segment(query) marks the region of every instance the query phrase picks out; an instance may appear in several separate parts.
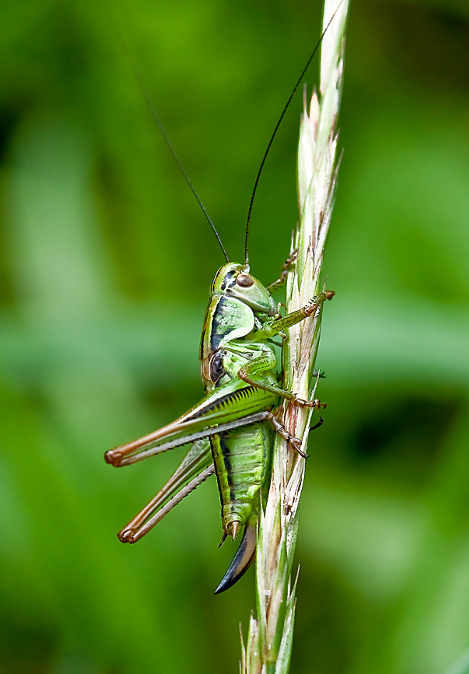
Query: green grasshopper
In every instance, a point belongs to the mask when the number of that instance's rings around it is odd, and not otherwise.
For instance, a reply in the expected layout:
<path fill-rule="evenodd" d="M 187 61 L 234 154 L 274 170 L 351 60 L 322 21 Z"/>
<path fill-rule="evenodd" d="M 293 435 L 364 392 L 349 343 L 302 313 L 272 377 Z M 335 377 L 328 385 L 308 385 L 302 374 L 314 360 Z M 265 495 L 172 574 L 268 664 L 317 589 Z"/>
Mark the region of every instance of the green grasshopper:
<path fill-rule="evenodd" d="M 253 560 L 256 546 L 256 528 L 262 490 L 268 480 L 272 446 L 272 428 L 302 453 L 301 443 L 287 432 L 272 412 L 282 398 L 298 405 L 318 408 L 325 407 L 319 400 L 306 401 L 280 387 L 277 378 L 277 358 L 270 340 L 300 321 L 316 313 L 326 299 L 331 299 L 334 293 L 326 290 L 299 310 L 282 317 L 268 289 L 250 274 L 248 265 L 227 262 L 217 273 L 212 284 L 210 300 L 204 321 L 200 351 L 201 370 L 206 392 L 201 401 L 172 423 L 135 441 L 107 452 L 104 459 L 115 466 L 124 466 L 189 443 L 193 445 L 172 477 L 155 497 L 117 536 L 123 542 L 137 542 L 183 498 L 215 471 L 217 477 L 222 509 L 223 540 L 230 535 L 235 539 L 241 527 L 245 526 L 242 542 L 216 593 L 226 590 L 238 580 Z"/>
<path fill-rule="evenodd" d="M 324 301 L 333 298 L 334 292 L 324 291 L 298 310 L 283 317 L 269 290 L 280 286 L 295 260 L 294 254 L 288 259 L 280 279 L 266 287 L 250 274 L 247 250 L 250 213 L 260 174 L 273 139 L 294 93 L 319 46 L 319 42 L 302 73 L 273 133 L 259 170 L 251 199 L 246 230 L 246 260 L 244 264 L 230 262 L 216 230 L 202 205 L 183 168 L 153 107 L 153 113 L 165 139 L 215 233 L 226 259 L 226 264 L 219 269 L 212 283 L 209 302 L 204 321 L 200 348 L 201 374 L 205 389 L 205 396 L 183 415 L 171 423 L 139 439 L 106 452 L 105 461 L 117 467 L 125 466 L 183 445 L 192 445 L 173 475 L 146 507 L 119 532 L 118 537 L 123 542 L 134 543 L 145 535 L 179 502 L 212 474 L 216 473 L 221 503 L 222 543 L 228 535 L 235 539 L 243 526 L 244 532 L 240 546 L 215 593 L 223 592 L 234 584 L 249 567 L 255 556 L 258 515 L 268 488 L 274 432 L 278 433 L 303 456 L 300 441 L 289 434 L 278 419 L 276 410 L 282 400 L 298 405 L 319 409 L 326 406 L 318 400 L 303 400 L 294 393 L 284 390 L 279 383 L 279 364 L 272 339 L 278 335 L 285 339 L 288 328 L 320 311 Z"/>

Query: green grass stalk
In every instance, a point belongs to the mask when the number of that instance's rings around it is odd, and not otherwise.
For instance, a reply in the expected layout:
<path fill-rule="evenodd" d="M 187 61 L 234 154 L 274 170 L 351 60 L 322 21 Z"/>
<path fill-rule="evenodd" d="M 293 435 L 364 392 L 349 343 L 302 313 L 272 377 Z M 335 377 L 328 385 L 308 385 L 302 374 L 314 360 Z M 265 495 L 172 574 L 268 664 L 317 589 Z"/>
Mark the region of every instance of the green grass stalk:
<path fill-rule="evenodd" d="M 323 23 L 325 29 L 335 11 L 336 13 L 322 41 L 319 96 L 313 93 L 308 112 L 306 105 L 301 119 L 298 161 L 298 190 L 300 222 L 293 247 L 299 249 L 296 264 L 287 279 L 287 313 L 295 311 L 320 293 L 320 276 L 326 239 L 330 223 L 338 168 L 337 145 L 337 123 L 342 83 L 345 30 L 349 1 L 325 0 Z M 298 505 L 304 478 L 305 460 L 277 434 L 274 447 L 271 482 L 265 510 L 260 516 L 256 566 L 257 619 L 251 616 L 247 644 L 242 646 L 241 674 L 287 674 L 291 656 L 296 599 L 296 580 L 291 585 L 291 573 L 298 529 Z M 284 387 L 305 399 L 314 399 L 317 382 L 313 372 L 319 340 L 322 305 L 320 303 L 315 315 L 290 328 L 284 347 Z M 287 403 L 282 409 L 282 421 L 289 433 L 302 441 L 302 450 L 306 453 L 312 410 Z"/>

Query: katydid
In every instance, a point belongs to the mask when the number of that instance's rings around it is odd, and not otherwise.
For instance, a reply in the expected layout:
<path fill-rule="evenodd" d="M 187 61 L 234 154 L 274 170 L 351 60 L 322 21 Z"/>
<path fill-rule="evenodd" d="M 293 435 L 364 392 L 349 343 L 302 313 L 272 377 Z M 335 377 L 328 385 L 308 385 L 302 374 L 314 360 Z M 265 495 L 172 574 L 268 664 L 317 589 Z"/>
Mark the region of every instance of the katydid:
<path fill-rule="evenodd" d="M 204 321 L 200 348 L 201 372 L 206 394 L 199 402 L 175 421 L 139 439 L 106 452 L 105 461 L 117 467 L 128 465 L 180 446 L 191 444 L 190 449 L 171 478 L 141 512 L 118 533 L 121 542 L 134 543 L 145 535 L 182 499 L 212 474 L 216 473 L 221 503 L 222 543 L 228 535 L 234 539 L 244 526 L 244 532 L 240 546 L 216 591 L 220 593 L 233 585 L 249 567 L 255 556 L 258 516 L 269 481 L 273 433 L 278 433 L 304 456 L 299 440 L 290 436 L 277 417 L 277 409 L 283 399 L 297 405 L 318 408 L 326 406 L 318 400 L 302 400 L 294 393 L 283 389 L 279 382 L 279 364 L 272 340 L 276 335 L 285 338 L 288 328 L 320 312 L 324 301 L 333 298 L 334 291 L 323 291 L 294 313 L 282 316 L 269 291 L 283 282 L 287 269 L 295 263 L 295 257 L 291 256 L 279 280 L 266 287 L 250 274 L 247 247 L 250 213 L 260 174 L 277 129 L 295 92 L 321 41 L 322 36 L 298 81 L 284 109 L 270 141 L 259 170 L 251 198 L 246 229 L 245 264 L 230 262 L 216 230 L 202 205 L 183 168 L 153 107 L 153 114 L 174 156 L 216 235 L 226 259 L 226 264 L 219 269 L 212 283 L 209 302 Z"/>

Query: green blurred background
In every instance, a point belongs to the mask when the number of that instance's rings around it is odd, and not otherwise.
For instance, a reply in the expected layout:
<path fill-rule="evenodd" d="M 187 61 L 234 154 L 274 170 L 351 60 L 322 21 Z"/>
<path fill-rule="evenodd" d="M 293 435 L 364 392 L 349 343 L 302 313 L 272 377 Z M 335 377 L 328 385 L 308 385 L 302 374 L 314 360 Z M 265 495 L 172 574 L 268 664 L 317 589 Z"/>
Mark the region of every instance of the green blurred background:
<path fill-rule="evenodd" d="M 221 536 L 218 497 L 214 478 L 189 497 L 140 544 L 123 547 L 114 534 L 150 499 L 178 463 L 182 450 L 118 471 L 104 464 L 102 452 L 171 421 L 201 397 L 198 344 L 210 281 L 224 259 L 155 125 L 125 54 L 124 41 L 187 169 L 233 260 L 242 258 L 244 220 L 254 177 L 271 132 L 291 88 L 320 33 L 321 2 L 203 0 L 108 2 L 3 0 L 0 33 L 0 202 L 0 403 L 1 425 L 0 484 L 0 671 L 13 673 L 118 674 L 236 672 L 239 655 L 238 623 L 245 629 L 254 604 L 252 571 L 233 589 L 217 598 L 212 594 L 237 546 L 217 547 Z M 335 210 L 325 263 L 328 284 L 338 295 L 326 308 L 318 365 L 328 373 L 319 394 L 328 404 L 323 427 L 312 435 L 296 560 L 301 566 L 292 672 L 323 674 L 441 674 L 469 645 L 469 426 L 467 397 L 469 378 L 469 7 L 468 0 L 352 0 L 348 31 L 340 142 L 344 149 Z M 266 283 L 275 278 L 285 257 L 296 218 L 295 158 L 301 94 L 285 119 L 262 178 L 252 219 L 251 260 L 253 273 Z M 310 88 L 317 80 L 317 61 L 306 78 Z"/>

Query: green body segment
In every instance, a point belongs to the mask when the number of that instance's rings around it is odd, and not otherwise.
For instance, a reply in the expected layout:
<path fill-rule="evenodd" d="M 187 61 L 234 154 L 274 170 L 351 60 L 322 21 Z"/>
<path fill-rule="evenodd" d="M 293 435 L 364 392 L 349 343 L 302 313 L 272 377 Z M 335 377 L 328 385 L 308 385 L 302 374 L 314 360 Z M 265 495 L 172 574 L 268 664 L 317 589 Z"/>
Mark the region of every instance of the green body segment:
<path fill-rule="evenodd" d="M 269 410 L 278 403 L 278 396 L 261 388 L 247 385 L 239 378 L 239 372 L 254 361 L 266 363 L 259 377 L 266 385 L 278 387 L 276 376 L 276 357 L 273 348 L 267 343 L 252 342 L 250 338 L 262 325 L 264 321 L 278 314 L 277 307 L 269 293 L 261 283 L 246 273 L 244 268 L 237 264 L 227 264 L 219 270 L 210 289 L 212 294 L 206 313 L 202 334 L 200 353 L 202 376 L 207 394 L 230 387 L 235 382 L 241 385 L 238 399 L 232 402 L 231 413 L 237 413 L 243 416 L 262 410 Z M 271 451 L 271 431 L 264 422 L 212 436 L 210 440 L 220 496 L 222 520 L 224 535 L 236 535 L 237 528 L 232 526 L 237 522 L 239 526 L 245 525 L 259 510 L 261 491 L 267 475 Z"/>
<path fill-rule="evenodd" d="M 253 515 L 257 515 L 260 504 L 260 494 L 266 478 L 269 472 L 271 441 L 271 432 L 265 422 L 215 435 L 210 439 L 222 508 L 222 523 L 225 534 L 231 534 L 234 521 L 244 525 Z"/>

